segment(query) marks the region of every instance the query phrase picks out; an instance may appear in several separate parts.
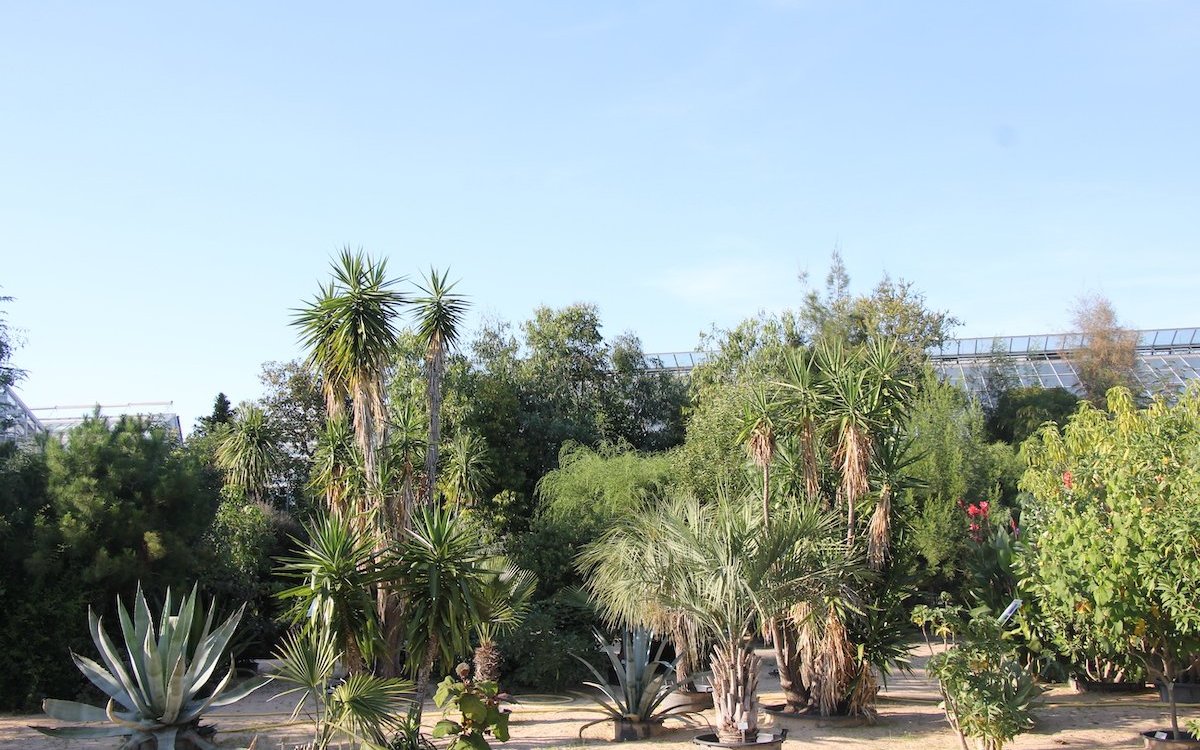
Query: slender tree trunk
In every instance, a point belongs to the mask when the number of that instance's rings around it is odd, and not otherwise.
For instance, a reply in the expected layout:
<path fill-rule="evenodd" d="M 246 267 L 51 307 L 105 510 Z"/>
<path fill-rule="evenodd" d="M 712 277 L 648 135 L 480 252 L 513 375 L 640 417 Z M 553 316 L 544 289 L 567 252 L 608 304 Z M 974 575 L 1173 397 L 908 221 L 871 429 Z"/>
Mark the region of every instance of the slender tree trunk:
<path fill-rule="evenodd" d="M 344 636 L 343 658 L 345 671 L 349 675 L 357 674 L 363 672 L 365 668 L 365 660 L 356 639 L 352 634 Z"/>
<path fill-rule="evenodd" d="M 1162 657 L 1163 665 L 1163 679 L 1165 683 L 1169 707 L 1172 733 L 1172 739 L 1179 739 L 1178 710 L 1175 695 L 1175 682 L 1177 675 L 1174 662 L 1170 657 Z"/>
<path fill-rule="evenodd" d="M 415 689 L 418 714 L 422 713 L 422 708 L 429 685 L 432 669 L 438 653 L 439 643 L 436 632 L 432 632 L 426 645 L 426 650 L 419 669 Z"/>
<path fill-rule="evenodd" d="M 761 660 L 752 650 L 745 648 L 740 641 L 731 641 L 715 646 L 712 659 L 712 681 L 717 722 L 716 731 L 719 741 L 724 743 L 749 742 L 756 740 L 758 735 L 757 714 L 757 683 Z"/>
<path fill-rule="evenodd" d="M 818 497 L 820 493 L 820 486 L 819 482 L 820 468 L 817 461 L 816 450 L 816 437 L 814 427 L 811 420 L 806 420 L 802 428 L 801 437 L 804 466 L 804 476 L 806 492 L 811 500 Z"/>
<path fill-rule="evenodd" d="M 445 366 L 445 354 L 441 341 L 435 341 L 430 343 L 428 359 L 427 391 L 429 410 L 429 432 L 427 450 L 425 460 L 425 472 L 422 501 L 427 504 L 432 504 L 435 484 L 440 440 L 440 411 L 442 400 L 442 383 Z"/>
<path fill-rule="evenodd" d="M 770 486 L 770 464 L 769 460 L 763 464 L 763 480 L 764 484 L 763 488 L 762 505 L 764 525 L 764 530 L 769 526 L 769 522 L 770 508 L 769 504 Z"/>

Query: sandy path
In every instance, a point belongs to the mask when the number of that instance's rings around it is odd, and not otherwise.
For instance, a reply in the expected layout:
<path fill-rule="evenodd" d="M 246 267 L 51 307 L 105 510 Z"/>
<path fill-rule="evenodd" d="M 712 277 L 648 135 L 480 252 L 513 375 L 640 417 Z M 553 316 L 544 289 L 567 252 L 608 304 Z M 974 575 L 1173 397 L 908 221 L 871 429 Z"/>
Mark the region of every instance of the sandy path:
<path fill-rule="evenodd" d="M 923 674 L 924 657 L 914 656 L 914 673 L 893 678 L 881 695 L 879 722 L 873 726 L 842 726 L 798 719 L 775 719 L 764 715 L 763 726 L 787 726 L 789 733 L 785 748 L 839 749 L 869 747 L 881 750 L 959 750 L 958 741 L 947 727 L 937 703 L 936 688 Z M 1045 694 L 1037 728 L 1009 745 L 1014 750 L 1074 748 L 1141 748 L 1139 732 L 1168 725 L 1166 707 L 1151 693 L 1119 697 L 1079 695 L 1062 686 Z M 606 729 L 599 726 L 586 731 L 582 740 L 577 738 L 580 727 L 598 716 L 589 710 L 590 702 L 578 694 L 561 696 L 528 695 L 513 707 L 512 739 L 496 750 L 547 750 L 551 748 L 605 745 Z M 241 703 L 209 713 L 207 719 L 221 730 L 218 739 L 222 747 L 243 747 L 257 734 L 259 750 L 287 750 L 306 738 L 304 725 L 287 725 L 290 704 L 268 700 L 276 691 L 269 685 Z M 28 723 L 55 724 L 42 716 L 0 715 L 0 748 L 38 750 L 111 750 L 118 745 L 113 740 L 65 741 L 41 735 L 27 728 Z M 638 742 L 635 746 L 647 750 L 686 750 L 696 734 L 710 730 L 711 712 L 696 718 L 668 720 L 666 726 L 673 730 L 662 737 Z M 777 680 L 764 674 L 760 682 L 762 703 L 782 702 Z M 425 716 L 430 727 L 441 713 L 429 702 Z M 1181 717 L 1200 716 L 1200 707 L 1182 707 Z M 773 655 L 763 650 L 764 671 L 773 665 Z"/>

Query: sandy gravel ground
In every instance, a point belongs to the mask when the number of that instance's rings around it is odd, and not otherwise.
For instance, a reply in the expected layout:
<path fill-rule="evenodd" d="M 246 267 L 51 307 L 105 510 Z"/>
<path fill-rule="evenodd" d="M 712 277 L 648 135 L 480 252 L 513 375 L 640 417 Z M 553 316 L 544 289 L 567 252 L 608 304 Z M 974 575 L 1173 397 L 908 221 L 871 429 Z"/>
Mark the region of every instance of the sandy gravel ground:
<path fill-rule="evenodd" d="M 893 678 L 881 695 L 879 720 L 874 726 L 847 726 L 801 719 L 774 719 L 764 714 L 763 727 L 786 726 L 789 731 L 784 750 L 868 748 L 879 750 L 959 750 L 958 740 L 947 726 L 937 703 L 936 687 L 927 679 L 923 670 L 925 646 L 914 648 L 914 673 Z M 1123 696 L 1077 695 L 1063 685 L 1048 691 L 1038 712 L 1038 726 L 1009 745 L 1014 750 L 1077 748 L 1141 748 L 1140 731 L 1165 727 L 1169 722 L 1166 709 L 1152 692 Z M 582 740 L 577 736 L 582 725 L 597 718 L 581 694 L 557 696 L 543 695 L 516 696 L 520 702 L 513 706 L 512 739 L 496 750 L 527 750 L 607 745 L 605 728 L 598 726 L 585 731 Z M 283 700 L 267 700 L 277 692 L 270 684 L 245 701 L 207 714 L 207 719 L 221 730 L 216 739 L 222 747 L 241 748 L 257 735 L 260 750 L 288 750 L 305 739 L 305 726 L 287 724 L 290 707 Z M 38 750 L 111 750 L 119 744 L 112 740 L 66 741 L 45 736 L 28 729 L 28 724 L 55 724 L 41 715 L 0 715 L 0 748 Z M 696 735 L 710 730 L 711 711 L 695 718 L 667 720 L 665 736 L 632 744 L 644 750 L 686 750 Z M 762 703 L 782 702 L 777 680 L 764 673 L 760 682 Z M 430 727 L 441 715 L 430 702 L 424 717 Z M 1200 706 L 1181 707 L 1181 717 L 1200 716 Z M 765 671 L 774 665 L 771 651 L 761 651 Z"/>

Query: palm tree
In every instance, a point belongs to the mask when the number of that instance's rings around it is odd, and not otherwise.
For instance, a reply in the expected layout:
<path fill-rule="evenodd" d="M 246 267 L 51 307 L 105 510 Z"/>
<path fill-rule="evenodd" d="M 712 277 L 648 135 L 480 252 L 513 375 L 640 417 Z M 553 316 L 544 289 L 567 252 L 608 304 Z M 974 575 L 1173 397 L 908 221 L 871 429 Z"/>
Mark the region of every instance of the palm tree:
<path fill-rule="evenodd" d="M 394 678 L 383 678 L 368 674 L 355 674 L 340 682 L 333 680 L 337 661 L 346 657 L 338 651 L 335 637 L 326 628 L 318 627 L 287 634 L 274 653 L 279 665 L 273 679 L 291 687 L 274 697 L 295 696 L 297 701 L 290 717 L 294 722 L 303 713 L 308 715 L 313 724 L 314 741 L 304 746 L 310 750 L 327 750 L 339 735 L 363 743 L 362 747 L 387 747 L 387 734 L 399 728 L 400 716 L 409 708 L 411 683 Z"/>
<path fill-rule="evenodd" d="M 279 445 L 279 435 L 267 419 L 264 411 L 252 403 L 243 403 L 238 408 L 233 420 L 218 432 L 215 456 L 217 465 L 225 472 L 226 485 L 253 502 L 263 502 L 270 480 L 282 461 L 282 455 Z"/>
<path fill-rule="evenodd" d="M 406 620 L 406 642 L 410 671 L 416 674 L 417 697 L 424 696 L 435 662 L 450 670 L 456 659 L 470 652 L 472 627 L 480 620 L 478 609 L 479 591 L 487 552 L 477 531 L 466 524 L 456 512 L 436 506 L 426 506 L 413 516 L 413 527 L 397 550 L 395 560 L 385 573 L 402 601 Z"/>
<path fill-rule="evenodd" d="M 797 610 L 797 603 L 814 605 L 826 599 L 841 582 L 852 563 L 837 535 L 837 518 L 811 504 L 782 506 L 767 525 L 753 500 L 732 501 L 724 498 L 708 506 L 693 498 L 681 498 L 658 509 L 650 508 L 629 516 L 584 549 L 579 561 L 592 594 L 607 618 L 636 625 L 650 612 L 680 610 L 713 642 L 712 669 L 717 735 L 721 742 L 751 741 L 757 737 L 757 684 L 760 662 L 750 645 L 755 626 Z M 659 551 L 646 555 L 647 537 L 652 537 Z M 636 554 L 639 566 L 629 566 L 630 553 Z"/>
<path fill-rule="evenodd" d="M 417 287 L 425 294 L 413 300 L 417 306 L 417 334 L 426 349 L 427 391 L 429 410 L 429 434 L 425 462 L 425 476 L 422 498 L 425 503 L 432 503 L 438 459 L 441 421 L 442 387 L 448 352 L 458 344 L 459 332 L 468 304 L 463 296 L 451 292 L 458 282 L 448 283 L 448 272 L 440 273 L 432 267 L 425 283 Z"/>
<path fill-rule="evenodd" d="M 353 529 L 351 519 L 328 514 L 305 526 L 307 542 L 292 538 L 300 550 L 296 556 L 281 558 L 277 573 L 282 577 L 298 580 L 297 584 L 278 593 L 277 597 L 288 605 L 285 616 L 308 631 L 323 630 L 330 633 L 346 660 L 347 670 L 352 673 L 362 671 L 365 661 L 373 660 L 380 644 L 380 630 L 372 589 L 383 580 L 376 563 L 372 538 L 358 535 Z"/>
<path fill-rule="evenodd" d="M 446 460 L 440 483 L 444 495 L 456 508 L 460 506 L 472 506 L 479 500 L 485 487 L 492 478 L 486 442 L 479 436 L 467 431 L 461 431 L 448 443 Z"/>
<path fill-rule="evenodd" d="M 293 322 L 301 331 L 301 341 L 309 353 L 307 361 L 322 377 L 329 416 L 334 417 L 342 413 L 344 400 L 349 397 L 352 406 L 353 428 L 367 478 L 375 476 L 376 454 L 386 438 L 384 391 L 385 372 L 398 341 L 397 317 L 406 300 L 394 287 L 400 280 L 386 278 L 386 260 L 375 261 L 363 253 L 345 248 L 333 265 L 333 278 L 307 307 L 297 310 Z M 374 497 L 369 504 L 379 504 Z"/>
<path fill-rule="evenodd" d="M 500 665 L 502 658 L 495 640 L 499 635 L 516 627 L 524 620 L 537 586 L 537 578 L 532 572 L 516 567 L 503 556 L 493 556 L 484 561 L 480 567 L 480 578 L 476 606 L 478 617 L 475 629 L 478 642 L 474 652 L 474 681 L 498 682 Z"/>

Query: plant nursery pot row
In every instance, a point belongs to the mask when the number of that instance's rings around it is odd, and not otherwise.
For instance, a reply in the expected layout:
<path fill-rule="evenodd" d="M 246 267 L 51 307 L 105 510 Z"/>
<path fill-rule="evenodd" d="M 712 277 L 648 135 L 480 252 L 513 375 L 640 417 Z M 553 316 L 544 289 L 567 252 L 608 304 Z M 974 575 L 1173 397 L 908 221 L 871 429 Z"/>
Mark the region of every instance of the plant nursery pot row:
<path fill-rule="evenodd" d="M 1078 693 L 1111 694 L 1124 694 L 1141 692 L 1147 689 L 1147 684 L 1143 682 L 1103 682 L 1095 681 L 1073 676 L 1069 678 L 1069 685 Z"/>

